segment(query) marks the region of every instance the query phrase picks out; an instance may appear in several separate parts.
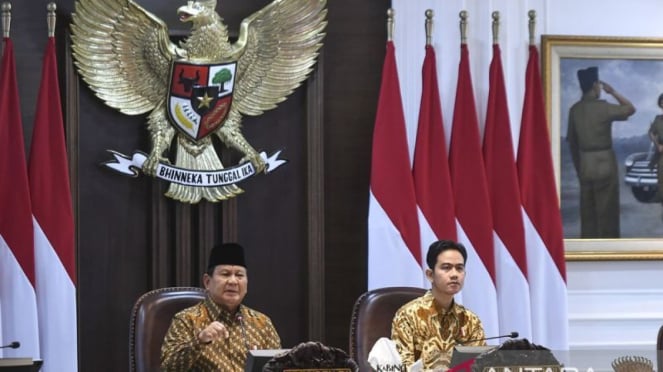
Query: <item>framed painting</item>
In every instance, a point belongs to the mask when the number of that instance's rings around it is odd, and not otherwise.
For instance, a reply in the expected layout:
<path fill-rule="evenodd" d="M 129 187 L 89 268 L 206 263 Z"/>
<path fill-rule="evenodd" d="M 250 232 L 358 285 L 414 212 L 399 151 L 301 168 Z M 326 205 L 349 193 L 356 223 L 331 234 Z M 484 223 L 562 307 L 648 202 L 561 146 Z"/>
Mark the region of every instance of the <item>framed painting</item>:
<path fill-rule="evenodd" d="M 663 39 L 614 37 L 543 35 L 541 45 L 544 90 L 551 138 L 553 160 L 560 200 L 566 255 L 567 260 L 650 260 L 663 259 L 663 199 L 658 180 L 658 149 L 656 135 L 649 134 L 658 115 L 663 129 Z"/>

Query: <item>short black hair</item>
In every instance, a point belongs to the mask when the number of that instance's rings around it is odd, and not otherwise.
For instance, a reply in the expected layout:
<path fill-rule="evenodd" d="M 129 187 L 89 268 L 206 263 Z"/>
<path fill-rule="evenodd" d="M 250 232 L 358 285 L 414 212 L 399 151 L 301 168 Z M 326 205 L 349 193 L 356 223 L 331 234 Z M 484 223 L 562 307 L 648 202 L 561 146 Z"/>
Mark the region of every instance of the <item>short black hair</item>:
<path fill-rule="evenodd" d="M 662 100 L 663 102 L 663 93 L 659 95 L 658 99 L 657 104 L 660 108 L 661 105 Z"/>
<path fill-rule="evenodd" d="M 465 264 L 467 259 L 467 253 L 466 249 L 463 244 L 456 242 L 452 240 L 440 240 L 435 242 L 430 245 L 428 250 L 426 259 L 428 266 L 431 270 L 434 269 L 438 257 L 441 252 L 448 250 L 456 250 L 462 255 L 463 259 L 463 263 Z"/>

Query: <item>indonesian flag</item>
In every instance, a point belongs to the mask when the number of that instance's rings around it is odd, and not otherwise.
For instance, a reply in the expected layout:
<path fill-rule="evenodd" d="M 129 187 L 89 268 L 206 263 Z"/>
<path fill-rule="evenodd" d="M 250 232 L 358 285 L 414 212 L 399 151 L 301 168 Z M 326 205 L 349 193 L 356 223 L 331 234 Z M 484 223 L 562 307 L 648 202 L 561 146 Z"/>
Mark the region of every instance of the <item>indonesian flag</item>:
<path fill-rule="evenodd" d="M 529 286 L 527 280 L 527 263 L 522 216 L 522 211 L 509 117 L 508 106 L 499 44 L 493 44 L 493 58 L 490 65 L 490 79 L 485 130 L 483 146 L 483 157 L 485 162 L 493 224 L 496 268 L 497 299 L 498 301 L 500 334 L 507 334 L 513 331 L 519 332 L 520 337 L 531 339 L 531 320 Z"/>
<path fill-rule="evenodd" d="M 528 276 L 532 308 L 532 341 L 555 350 L 568 350 L 567 285 L 561 218 L 552 161 L 540 76 L 538 50 L 532 45 L 529 49 L 530 54 L 526 72 L 526 84 L 517 162 L 521 198 L 525 213 L 524 221 L 527 252 L 528 267 L 537 269 L 528 271 Z"/>
<path fill-rule="evenodd" d="M 4 37 L 5 47 L 0 68 L 0 337 L 0 344 L 5 345 L 15 341 L 20 342 L 20 349 L 0 349 L 0 356 L 40 358 L 37 309 L 35 289 L 35 258 L 33 240 L 33 228 L 26 166 L 22 123 L 16 77 L 14 50 L 12 40 Z"/>
<path fill-rule="evenodd" d="M 388 40 L 382 75 L 382 79 L 373 137 L 368 227 L 368 290 L 388 286 L 408 286 L 421 287 L 424 283 L 420 236 L 414 187 L 410 165 L 408 146 L 393 42 Z"/>
<path fill-rule="evenodd" d="M 34 236 L 36 271 L 36 288 L 40 330 L 40 343 L 44 364 L 41 371 L 63 372 L 77 371 L 76 280 L 74 246 L 74 228 L 65 142 L 58 83 L 55 41 L 53 37 L 49 37 L 43 61 L 42 78 L 36 110 L 29 165 L 29 175 L 34 225 Z"/>
<path fill-rule="evenodd" d="M 429 245 L 436 240 L 445 239 L 457 240 L 453 195 L 450 177 L 446 144 L 437 78 L 435 49 L 430 45 L 425 46 L 426 53 L 422 69 L 422 91 L 413 167 L 413 174 L 415 186 L 417 203 L 422 214 L 420 221 L 422 228 L 422 252 L 424 260 Z M 427 235 L 427 231 L 433 232 Z M 428 226 L 428 230 L 423 227 Z"/>
<path fill-rule="evenodd" d="M 461 50 L 449 156 L 451 177 L 456 209 L 456 216 L 460 225 L 459 239 L 466 247 L 468 252 L 467 267 L 468 273 L 462 293 L 463 304 L 478 315 L 482 322 L 486 335 L 498 335 L 497 297 L 495 282 L 495 272 L 491 209 L 485 173 L 484 163 L 482 158 L 477 116 L 470 70 L 468 46 L 462 43 Z"/>

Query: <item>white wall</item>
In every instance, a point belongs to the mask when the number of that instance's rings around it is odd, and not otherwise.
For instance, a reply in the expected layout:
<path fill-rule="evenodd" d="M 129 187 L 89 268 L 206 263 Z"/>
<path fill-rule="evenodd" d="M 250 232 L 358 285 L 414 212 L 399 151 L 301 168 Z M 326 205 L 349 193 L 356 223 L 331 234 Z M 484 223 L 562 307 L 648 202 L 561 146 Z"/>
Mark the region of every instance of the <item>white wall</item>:
<path fill-rule="evenodd" d="M 484 123 L 488 89 L 488 68 L 492 54 L 491 12 L 501 12 L 500 43 L 508 96 L 515 153 L 517 145 L 524 88 L 524 74 L 527 61 L 528 43 L 527 12 L 533 8 L 537 13 L 536 41 L 538 46 L 541 34 L 609 36 L 663 37 L 663 1 L 657 0 L 615 1 L 610 0 L 392 0 L 396 16 L 396 30 L 394 35 L 402 94 L 405 109 L 409 143 L 413 146 L 421 88 L 421 64 L 423 60 L 425 39 L 424 27 L 425 9 L 434 9 L 433 45 L 437 53 L 438 75 L 447 142 L 450 134 L 459 58 L 459 12 L 466 9 L 469 13 L 468 44 L 476 100 L 480 123 Z M 663 323 L 663 261 L 589 261 L 585 262 L 568 262 L 567 270 L 569 303 L 569 343 L 572 353 L 578 353 L 574 360 L 580 366 L 609 370 L 612 359 L 624 355 L 643 355 L 655 361 L 654 349 L 658 329 Z"/>
<path fill-rule="evenodd" d="M 663 324 L 663 263 L 659 261 L 595 261 L 591 262 L 571 262 L 567 264 L 569 307 L 569 336 L 571 349 L 586 356 L 580 364 L 608 369 L 610 362 L 616 357 L 626 355 L 639 355 L 647 357 L 656 364 L 655 343 L 659 327 Z"/>

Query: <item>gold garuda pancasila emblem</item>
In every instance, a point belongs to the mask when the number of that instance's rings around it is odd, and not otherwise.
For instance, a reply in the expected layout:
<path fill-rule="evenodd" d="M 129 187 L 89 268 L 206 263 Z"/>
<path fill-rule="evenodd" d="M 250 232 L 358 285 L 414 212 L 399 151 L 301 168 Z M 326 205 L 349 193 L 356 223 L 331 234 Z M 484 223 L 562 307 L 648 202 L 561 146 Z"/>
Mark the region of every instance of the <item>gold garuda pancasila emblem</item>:
<path fill-rule="evenodd" d="M 147 126 L 151 139 L 151 151 L 147 154 L 137 151 L 130 157 L 113 151 L 114 160 L 104 165 L 128 175 L 137 175 L 136 169 L 170 182 L 166 195 L 181 202 L 196 203 L 203 199 L 217 201 L 228 199 L 242 192 L 236 183 L 261 172 L 270 172 L 286 161 L 278 159 L 279 151 L 270 156 L 256 151 L 243 136 L 241 126 L 242 115 L 256 116 L 274 108 L 298 87 L 313 69 L 324 35 L 326 24 L 326 0 L 276 0 L 242 21 L 237 42 L 229 42 L 227 27 L 215 10 L 216 0 L 189 1 L 178 9 L 179 20 L 193 24 L 189 36 L 178 44 L 171 42 L 166 23 L 131 0 L 77 0 L 72 25 L 73 53 L 78 72 L 95 93 L 108 105 L 128 115 L 147 114 Z M 212 136 L 217 136 L 224 145 L 240 152 L 243 157 L 236 166 L 224 167 L 213 145 Z M 174 140 L 175 164 L 171 164 L 167 154 Z"/>

